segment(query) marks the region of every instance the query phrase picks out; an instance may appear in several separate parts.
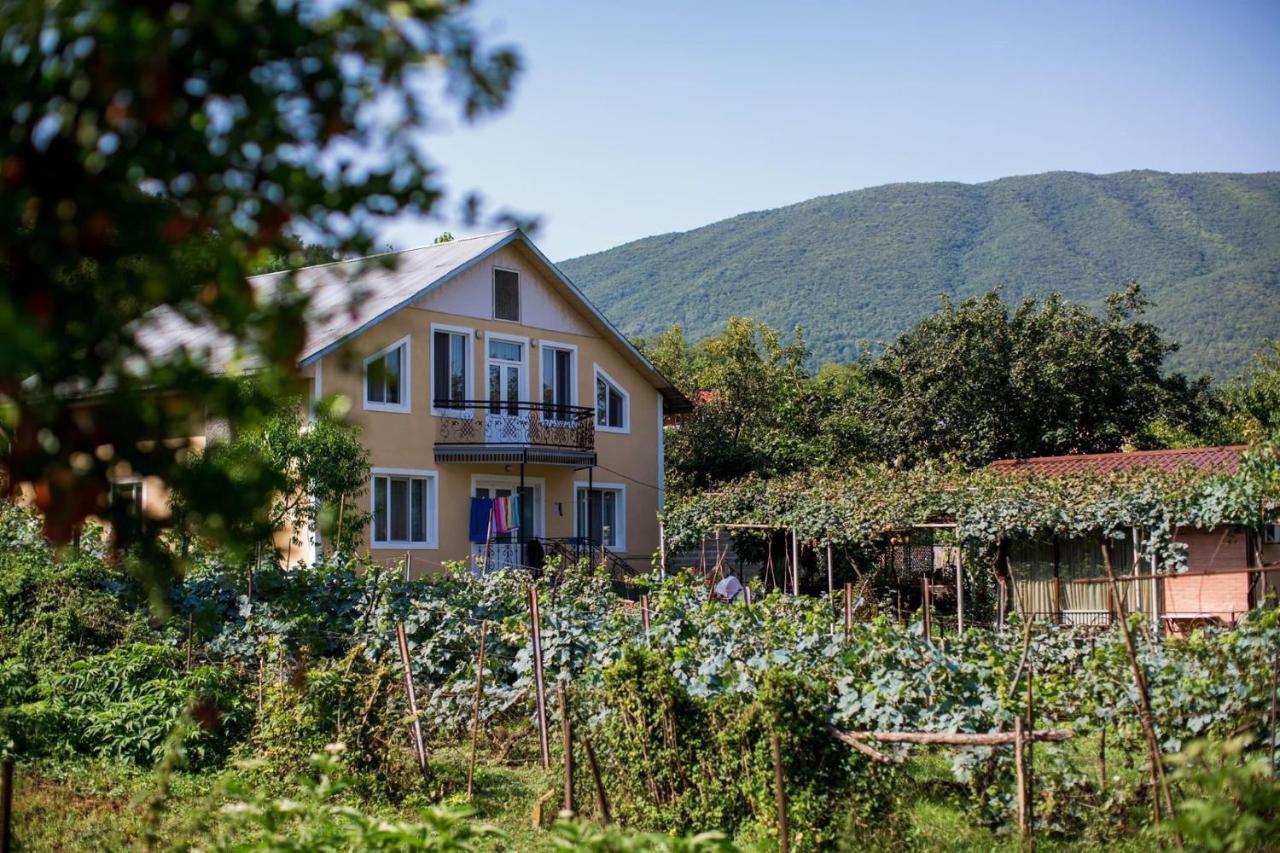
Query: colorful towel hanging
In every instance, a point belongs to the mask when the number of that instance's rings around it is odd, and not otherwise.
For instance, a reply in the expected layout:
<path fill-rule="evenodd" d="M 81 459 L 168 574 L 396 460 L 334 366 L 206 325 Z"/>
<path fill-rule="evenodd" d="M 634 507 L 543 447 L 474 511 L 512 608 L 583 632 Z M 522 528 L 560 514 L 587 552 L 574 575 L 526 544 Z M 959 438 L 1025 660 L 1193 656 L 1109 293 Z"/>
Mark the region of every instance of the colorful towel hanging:
<path fill-rule="evenodd" d="M 472 497 L 471 504 L 469 530 L 469 538 L 472 543 L 485 543 L 489 537 L 489 526 L 494 503 L 492 499 L 485 497 Z"/>
<path fill-rule="evenodd" d="M 497 497 L 494 502 L 494 517 L 495 523 L 494 532 L 498 534 L 508 534 L 515 530 L 519 527 L 519 496 Z"/>

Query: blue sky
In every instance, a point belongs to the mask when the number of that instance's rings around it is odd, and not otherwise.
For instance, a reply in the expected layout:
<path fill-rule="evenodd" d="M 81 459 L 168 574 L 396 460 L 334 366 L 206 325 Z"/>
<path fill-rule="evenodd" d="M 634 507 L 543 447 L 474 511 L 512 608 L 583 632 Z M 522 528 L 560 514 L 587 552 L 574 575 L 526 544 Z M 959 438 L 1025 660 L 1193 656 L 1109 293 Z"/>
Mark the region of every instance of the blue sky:
<path fill-rule="evenodd" d="M 428 140 L 452 190 L 480 190 L 490 209 L 510 208 L 541 220 L 534 240 L 556 261 L 646 236 L 689 229 L 746 211 L 776 207 L 821 195 L 892 182 L 950 180 L 968 182 L 1061 169 L 1100 172 L 1145 168 L 1173 171 L 1259 171 L 1280 169 L 1280 2 L 922 2 L 844 3 L 598 2 L 479 0 L 473 18 L 490 39 L 515 43 L 527 65 L 510 108 L 476 125 L 442 121 Z M 458 236 L 478 231 L 447 222 L 400 223 L 385 235 L 396 248 L 422 244 L 447 227 Z"/>

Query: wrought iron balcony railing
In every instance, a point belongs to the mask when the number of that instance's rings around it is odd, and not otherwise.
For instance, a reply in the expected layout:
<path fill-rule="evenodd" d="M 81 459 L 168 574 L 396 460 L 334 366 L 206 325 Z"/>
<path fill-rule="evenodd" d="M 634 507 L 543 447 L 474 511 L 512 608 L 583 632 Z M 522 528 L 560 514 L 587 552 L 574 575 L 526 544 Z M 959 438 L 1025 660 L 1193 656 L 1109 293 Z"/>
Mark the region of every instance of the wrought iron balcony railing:
<path fill-rule="evenodd" d="M 531 402 L 435 400 L 434 408 L 444 414 L 440 417 L 436 445 L 453 445 L 521 447 L 538 447 L 590 452 L 594 450 L 594 410 L 590 408 Z"/>

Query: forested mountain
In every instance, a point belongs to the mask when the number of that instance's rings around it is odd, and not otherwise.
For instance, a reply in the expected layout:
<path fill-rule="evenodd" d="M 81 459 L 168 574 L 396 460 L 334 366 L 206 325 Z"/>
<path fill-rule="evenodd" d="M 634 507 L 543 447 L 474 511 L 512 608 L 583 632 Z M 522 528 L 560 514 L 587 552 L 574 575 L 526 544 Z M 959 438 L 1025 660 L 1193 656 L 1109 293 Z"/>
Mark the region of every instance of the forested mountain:
<path fill-rule="evenodd" d="M 718 331 L 729 316 L 750 316 L 786 330 L 801 324 L 817 361 L 854 359 L 865 341 L 887 341 L 939 307 L 941 294 L 960 299 L 1000 286 L 1008 301 L 1060 291 L 1067 299 L 1099 307 L 1105 295 L 1136 279 L 1154 304 L 1149 316 L 1183 347 L 1167 362 L 1170 368 L 1225 378 L 1239 370 L 1266 338 L 1280 336 L 1280 174 L 1176 174 L 1136 171 L 1104 175 L 1063 172 L 1000 179 L 983 184 L 939 183 L 894 184 L 812 199 L 792 206 L 745 214 L 687 232 L 654 236 L 560 263 L 568 275 L 629 334 L 653 334 L 679 321 L 693 338 Z"/>

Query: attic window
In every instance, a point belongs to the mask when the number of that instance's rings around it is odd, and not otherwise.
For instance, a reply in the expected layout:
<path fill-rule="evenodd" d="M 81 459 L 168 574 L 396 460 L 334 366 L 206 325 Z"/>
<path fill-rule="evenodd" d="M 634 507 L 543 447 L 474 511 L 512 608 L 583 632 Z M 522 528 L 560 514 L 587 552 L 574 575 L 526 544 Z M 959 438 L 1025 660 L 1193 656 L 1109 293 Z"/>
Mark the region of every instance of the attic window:
<path fill-rule="evenodd" d="M 520 322 L 519 279 L 518 273 L 508 270 L 494 269 L 494 319 Z"/>

